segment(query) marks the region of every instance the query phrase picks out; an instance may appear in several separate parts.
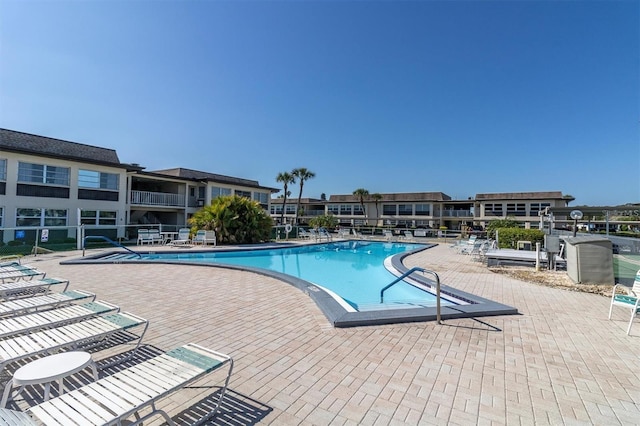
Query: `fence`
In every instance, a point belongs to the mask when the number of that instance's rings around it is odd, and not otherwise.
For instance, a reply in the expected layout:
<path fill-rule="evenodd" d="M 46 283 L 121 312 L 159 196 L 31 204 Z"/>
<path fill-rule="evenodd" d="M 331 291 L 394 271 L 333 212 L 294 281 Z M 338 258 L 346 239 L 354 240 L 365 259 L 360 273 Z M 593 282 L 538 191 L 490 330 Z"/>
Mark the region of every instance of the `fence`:
<path fill-rule="evenodd" d="M 93 225 L 69 226 L 0 228 L 0 257 L 7 256 L 35 254 L 81 249 L 82 238 L 86 236 L 103 236 L 124 245 L 137 243 L 138 229 L 157 229 L 163 232 L 176 232 L 180 226 L 156 224 L 152 225 L 102 226 Z M 108 246 L 109 244 L 103 241 L 89 241 L 85 244 L 87 248 Z"/>

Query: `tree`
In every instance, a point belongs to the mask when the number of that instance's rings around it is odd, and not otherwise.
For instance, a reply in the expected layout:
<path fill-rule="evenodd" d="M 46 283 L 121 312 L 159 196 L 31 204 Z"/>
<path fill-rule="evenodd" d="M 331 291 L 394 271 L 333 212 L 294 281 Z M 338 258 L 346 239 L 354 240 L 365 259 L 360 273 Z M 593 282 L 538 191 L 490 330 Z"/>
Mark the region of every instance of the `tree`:
<path fill-rule="evenodd" d="M 359 200 L 363 213 L 365 215 L 365 219 L 367 217 L 364 204 L 364 199 L 369 197 L 369 191 L 363 188 L 359 188 L 354 191 L 353 190 L 353 195 L 357 197 Z"/>
<path fill-rule="evenodd" d="M 294 223 L 298 223 L 298 213 L 299 213 L 304 183 L 305 181 L 315 177 L 315 173 L 305 168 L 296 168 L 290 173 L 294 178 L 298 180 L 299 184 L 299 192 L 296 211 L 295 219 Z"/>
<path fill-rule="evenodd" d="M 262 208 L 258 202 L 236 195 L 217 197 L 211 204 L 198 211 L 188 220 L 194 231 L 200 229 L 215 230 L 218 243 L 247 244 L 269 241 L 273 221 L 266 211 Z"/>
<path fill-rule="evenodd" d="M 290 195 L 290 191 L 288 191 L 288 185 L 295 183 L 295 176 L 288 172 L 282 172 L 277 175 L 276 180 L 278 182 L 283 183 L 283 190 L 284 194 L 283 199 L 284 197 L 280 221 L 281 225 L 284 220 L 284 213 L 285 215 L 287 197 Z"/>
<path fill-rule="evenodd" d="M 379 207 L 379 203 L 383 198 L 383 196 L 379 193 L 372 193 L 370 197 L 374 202 L 375 203 L 376 215 L 376 227 L 377 225 L 377 224 L 379 216 L 379 212 L 378 207 Z"/>
<path fill-rule="evenodd" d="M 309 220 L 309 225 L 317 229 L 318 228 L 323 227 L 329 230 L 335 229 L 338 225 L 338 220 L 335 216 L 331 215 L 323 215 L 321 216 L 316 216 Z"/>

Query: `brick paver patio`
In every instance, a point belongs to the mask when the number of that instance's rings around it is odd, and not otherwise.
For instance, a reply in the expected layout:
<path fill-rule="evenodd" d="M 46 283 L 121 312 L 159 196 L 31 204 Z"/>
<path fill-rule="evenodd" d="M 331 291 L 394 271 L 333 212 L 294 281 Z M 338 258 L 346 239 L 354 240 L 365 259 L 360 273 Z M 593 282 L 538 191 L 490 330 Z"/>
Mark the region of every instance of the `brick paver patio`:
<path fill-rule="evenodd" d="M 609 299 L 602 296 L 556 289 L 523 282 L 494 273 L 466 256 L 456 255 L 446 243 L 407 258 L 405 265 L 424 267 L 438 272 L 444 284 L 518 308 L 520 315 L 449 320 L 442 326 L 433 322 L 337 329 L 332 327 L 309 297 L 297 289 L 275 279 L 251 273 L 211 267 L 140 264 L 60 265 L 59 261 L 79 256 L 78 252 L 37 256 L 22 263 L 35 264 L 51 276 L 71 279 L 71 288 L 96 292 L 99 298 L 116 304 L 151 321 L 144 343 L 164 351 L 191 341 L 229 354 L 236 360 L 229 393 L 221 414 L 209 424 L 339 425 L 472 424 L 629 425 L 640 424 L 640 319 L 628 337 L 625 333 L 629 313 L 618 308 L 612 321 L 608 320 Z M 222 376 L 215 373 L 198 385 L 180 391 L 157 404 L 182 421 L 198 411 L 216 390 Z M 97 359 L 109 354 L 109 350 L 95 353 Z"/>

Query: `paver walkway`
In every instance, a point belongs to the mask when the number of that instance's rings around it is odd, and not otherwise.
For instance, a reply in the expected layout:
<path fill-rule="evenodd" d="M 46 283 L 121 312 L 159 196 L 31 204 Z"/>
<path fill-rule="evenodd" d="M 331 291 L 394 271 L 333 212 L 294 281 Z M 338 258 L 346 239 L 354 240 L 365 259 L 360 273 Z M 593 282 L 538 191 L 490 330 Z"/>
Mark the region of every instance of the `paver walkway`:
<path fill-rule="evenodd" d="M 251 273 L 211 267 L 160 265 L 60 265 L 60 254 L 40 256 L 28 260 L 52 276 L 69 278 L 73 289 L 85 289 L 151 321 L 144 342 L 164 350 L 192 341 L 232 355 L 236 363 L 230 385 L 231 393 L 221 416 L 210 424 L 337 425 L 418 425 L 522 424 L 551 425 L 640 425 L 640 318 L 628 337 L 625 332 L 629 314 L 621 309 L 614 312 L 614 321 L 608 321 L 609 299 L 602 296 L 556 289 L 523 282 L 493 273 L 444 244 L 409 257 L 404 264 L 436 270 L 444 284 L 519 308 L 520 315 L 451 320 L 440 326 L 434 322 L 334 329 L 307 295 L 275 279 Z M 215 391 L 207 381 L 202 386 L 186 389 L 159 403 L 173 416 L 183 416 Z M 79 253 L 64 254 L 71 258 Z"/>

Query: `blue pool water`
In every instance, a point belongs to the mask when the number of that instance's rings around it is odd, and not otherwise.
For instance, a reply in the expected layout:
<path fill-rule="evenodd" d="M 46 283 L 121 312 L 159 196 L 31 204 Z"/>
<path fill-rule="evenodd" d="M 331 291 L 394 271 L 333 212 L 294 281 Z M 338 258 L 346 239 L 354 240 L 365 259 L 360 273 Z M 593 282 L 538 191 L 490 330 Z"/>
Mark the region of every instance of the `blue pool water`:
<path fill-rule="evenodd" d="M 283 273 L 311 282 L 336 294 L 357 310 L 379 309 L 387 307 L 395 307 L 436 306 L 436 296 L 404 281 L 397 283 L 384 293 L 384 305 L 380 305 L 380 290 L 397 278 L 384 267 L 384 259 L 396 254 L 425 247 L 419 244 L 352 241 L 341 242 L 276 249 L 216 252 L 184 253 L 155 253 L 143 255 L 144 260 L 201 262 L 208 263 L 219 263 L 260 268 Z M 453 305 L 451 301 L 441 300 L 443 305 Z"/>

